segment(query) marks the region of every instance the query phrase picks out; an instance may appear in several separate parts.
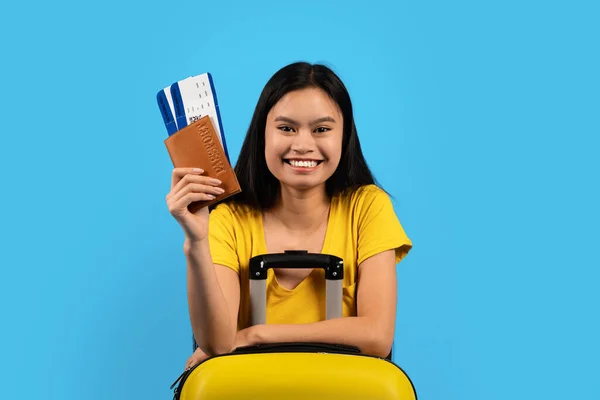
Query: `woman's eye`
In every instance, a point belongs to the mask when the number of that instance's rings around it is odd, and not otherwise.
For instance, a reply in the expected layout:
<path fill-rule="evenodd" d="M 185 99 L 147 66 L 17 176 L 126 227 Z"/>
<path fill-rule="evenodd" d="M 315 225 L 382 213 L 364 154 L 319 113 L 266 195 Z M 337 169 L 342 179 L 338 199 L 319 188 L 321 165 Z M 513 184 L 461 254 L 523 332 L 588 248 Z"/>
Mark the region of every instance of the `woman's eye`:
<path fill-rule="evenodd" d="M 319 133 L 324 133 L 330 130 L 329 128 L 325 127 L 320 127 L 316 129 L 316 132 Z"/>
<path fill-rule="evenodd" d="M 280 126 L 279 129 L 285 132 L 291 132 L 294 130 L 291 127 L 287 126 Z"/>

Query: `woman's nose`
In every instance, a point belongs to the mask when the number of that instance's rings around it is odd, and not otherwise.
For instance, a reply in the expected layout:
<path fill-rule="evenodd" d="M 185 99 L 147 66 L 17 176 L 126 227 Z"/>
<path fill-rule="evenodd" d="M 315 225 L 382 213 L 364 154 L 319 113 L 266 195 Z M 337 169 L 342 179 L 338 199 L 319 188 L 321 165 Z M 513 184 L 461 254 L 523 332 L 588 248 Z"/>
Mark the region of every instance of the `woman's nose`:
<path fill-rule="evenodd" d="M 312 136 L 310 132 L 306 132 L 301 130 L 294 137 L 291 147 L 292 150 L 301 153 L 311 152 L 314 148 L 314 141 Z"/>

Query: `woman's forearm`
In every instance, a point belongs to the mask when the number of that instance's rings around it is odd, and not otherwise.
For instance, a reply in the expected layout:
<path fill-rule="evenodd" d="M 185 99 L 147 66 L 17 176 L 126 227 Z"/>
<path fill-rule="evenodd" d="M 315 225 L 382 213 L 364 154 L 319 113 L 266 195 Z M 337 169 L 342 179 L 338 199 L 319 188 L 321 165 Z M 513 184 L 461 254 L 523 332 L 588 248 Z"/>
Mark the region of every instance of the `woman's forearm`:
<path fill-rule="evenodd" d="M 231 326 L 231 320 L 226 300 L 218 280 L 210 252 L 208 239 L 193 243 L 186 240 L 184 250 L 187 261 L 187 282 L 188 304 L 192 329 L 198 346 L 208 355 L 222 354 L 230 351 L 234 341 L 236 331 L 236 327 Z"/>
<path fill-rule="evenodd" d="M 348 345 L 358 347 L 362 353 L 383 357 L 388 356 L 393 342 L 394 332 L 385 329 L 372 318 L 368 317 L 348 317 L 333 319 L 309 324 L 271 325 L 260 325 L 256 331 L 256 343 L 306 342 L 316 342 Z"/>

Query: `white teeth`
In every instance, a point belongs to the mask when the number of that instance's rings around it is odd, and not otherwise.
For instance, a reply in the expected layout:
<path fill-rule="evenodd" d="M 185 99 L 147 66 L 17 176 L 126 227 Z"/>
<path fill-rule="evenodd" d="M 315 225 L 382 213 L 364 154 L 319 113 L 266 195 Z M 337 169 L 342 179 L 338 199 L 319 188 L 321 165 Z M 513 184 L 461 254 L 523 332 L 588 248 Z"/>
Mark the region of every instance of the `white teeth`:
<path fill-rule="evenodd" d="M 290 164 L 293 166 L 298 167 L 305 167 L 307 168 L 316 167 L 318 163 L 315 161 L 300 161 L 290 160 Z"/>

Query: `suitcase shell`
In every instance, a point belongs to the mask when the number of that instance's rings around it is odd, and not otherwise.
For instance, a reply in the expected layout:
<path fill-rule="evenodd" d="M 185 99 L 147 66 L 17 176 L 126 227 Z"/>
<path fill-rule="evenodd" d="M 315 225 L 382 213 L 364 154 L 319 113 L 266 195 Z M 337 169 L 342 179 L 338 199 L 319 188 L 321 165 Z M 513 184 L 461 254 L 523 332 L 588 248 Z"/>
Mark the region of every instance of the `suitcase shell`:
<path fill-rule="evenodd" d="M 359 349 L 349 346 L 315 343 L 283 343 L 279 344 L 265 344 L 240 348 L 231 353 L 209 358 L 187 370 L 173 383 L 174 400 L 287 399 L 309 399 L 313 400 L 328 399 L 417 400 L 414 386 L 405 372 L 389 359 L 361 354 Z M 301 251 L 291 251 L 280 254 L 271 254 L 254 257 L 250 264 L 251 305 L 254 324 L 264 323 L 265 288 L 266 272 L 267 268 L 294 267 L 300 268 L 313 267 L 324 268 L 327 281 L 327 319 L 341 317 L 341 280 L 343 276 L 343 261 L 335 256 L 308 253 Z"/>
<path fill-rule="evenodd" d="M 383 400 L 416 400 L 416 394 L 412 383 L 406 374 L 395 364 L 385 359 L 362 355 L 325 353 L 293 352 L 244 354 L 216 356 L 206 360 L 189 371 L 180 384 L 181 391 L 176 393 L 175 399 L 184 400 L 284 399 L 294 400 L 298 399 Z"/>

